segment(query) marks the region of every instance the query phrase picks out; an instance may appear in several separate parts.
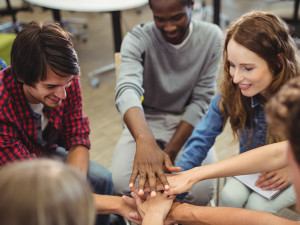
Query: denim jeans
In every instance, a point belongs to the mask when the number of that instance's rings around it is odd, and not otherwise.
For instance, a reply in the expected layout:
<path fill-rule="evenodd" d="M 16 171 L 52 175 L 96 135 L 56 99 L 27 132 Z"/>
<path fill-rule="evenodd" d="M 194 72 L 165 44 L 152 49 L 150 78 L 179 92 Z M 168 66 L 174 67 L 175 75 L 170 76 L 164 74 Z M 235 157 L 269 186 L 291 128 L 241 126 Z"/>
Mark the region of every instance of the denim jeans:
<path fill-rule="evenodd" d="M 87 176 L 88 179 L 93 189 L 93 193 L 97 194 L 106 195 L 112 195 L 113 193 L 113 187 L 112 176 L 110 172 L 104 167 L 90 160 L 89 165 L 89 170 Z M 68 154 L 68 150 L 67 152 L 63 147 L 57 147 L 56 149 L 49 151 L 46 155 L 42 155 L 44 156 L 52 158 L 57 157 L 62 160 L 65 161 Z M 109 223 L 109 215 L 98 215 L 96 219 L 96 221 L 95 225 L 108 225 Z"/>

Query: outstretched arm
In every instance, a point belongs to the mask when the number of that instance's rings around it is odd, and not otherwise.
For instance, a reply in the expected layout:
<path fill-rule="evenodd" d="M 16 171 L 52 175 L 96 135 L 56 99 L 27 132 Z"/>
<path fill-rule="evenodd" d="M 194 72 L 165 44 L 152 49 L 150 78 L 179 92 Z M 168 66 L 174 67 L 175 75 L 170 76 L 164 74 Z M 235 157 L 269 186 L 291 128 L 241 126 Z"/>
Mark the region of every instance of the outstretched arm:
<path fill-rule="evenodd" d="M 136 208 L 135 200 L 126 196 L 126 200 L 122 199 L 122 197 L 116 196 L 103 195 L 93 194 L 94 202 L 95 202 L 96 212 L 98 214 L 118 214 L 135 223 L 140 224 L 142 219 L 138 212 Z"/>
<path fill-rule="evenodd" d="M 171 172 L 177 172 L 181 169 L 173 166 L 168 155 L 161 150 L 157 144 L 155 139 L 147 123 L 142 109 L 138 107 L 132 107 L 126 111 L 124 117 L 124 121 L 130 131 L 136 142 L 136 152 L 134 161 L 132 174 L 129 183 L 129 187 L 132 188 L 138 176 L 139 176 L 139 182 L 138 186 L 139 194 L 143 195 L 143 190 L 145 185 L 146 179 L 148 179 L 151 191 L 152 196 L 156 196 L 156 178 L 157 176 L 164 186 L 165 190 L 169 190 L 168 182 L 165 176 L 164 172 L 164 168 Z"/>
<path fill-rule="evenodd" d="M 285 219 L 276 216 L 268 213 L 243 209 L 224 207 L 206 207 L 196 206 L 185 204 L 174 203 L 169 214 L 166 219 L 165 224 L 172 224 L 177 223 L 191 225 L 201 225 L 199 224 L 208 225 L 241 225 L 239 224 L 248 225 L 297 225 L 298 222 Z"/>
<path fill-rule="evenodd" d="M 224 177 L 247 174 L 262 172 L 267 172 L 280 169 L 287 165 L 286 157 L 287 141 L 283 141 L 278 143 L 267 145 L 244 153 L 206 166 L 197 167 L 187 171 L 175 174 L 168 175 L 168 180 L 170 187 L 168 194 L 179 194 L 188 191 L 193 185 L 199 181 L 213 178 Z"/>

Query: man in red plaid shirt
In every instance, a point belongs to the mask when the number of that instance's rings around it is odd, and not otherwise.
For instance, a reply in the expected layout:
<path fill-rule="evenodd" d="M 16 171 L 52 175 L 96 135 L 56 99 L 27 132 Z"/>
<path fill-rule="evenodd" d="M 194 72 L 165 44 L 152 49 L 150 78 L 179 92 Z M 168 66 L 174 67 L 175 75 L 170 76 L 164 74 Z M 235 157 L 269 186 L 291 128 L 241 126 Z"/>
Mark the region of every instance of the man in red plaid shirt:
<path fill-rule="evenodd" d="M 95 193 L 100 195 L 94 195 L 98 213 L 118 213 L 126 217 L 133 208 L 125 204 L 120 197 L 106 196 L 112 194 L 113 188 L 110 172 L 104 167 L 89 160 L 89 152 L 90 144 L 89 137 L 90 129 L 88 119 L 83 113 L 81 91 L 78 74 L 80 73 L 77 56 L 70 38 L 68 34 L 55 24 L 44 25 L 37 22 L 30 22 L 17 36 L 13 44 L 11 54 L 11 66 L 0 72 L 0 147 L 0 165 L 3 166 L 14 161 L 28 159 L 33 159 L 37 157 L 58 157 L 79 169 L 82 173 L 86 174 L 93 187 Z M 96 224 L 108 224 L 109 215 L 99 215 Z M 114 209 L 108 207 L 114 203 Z"/>

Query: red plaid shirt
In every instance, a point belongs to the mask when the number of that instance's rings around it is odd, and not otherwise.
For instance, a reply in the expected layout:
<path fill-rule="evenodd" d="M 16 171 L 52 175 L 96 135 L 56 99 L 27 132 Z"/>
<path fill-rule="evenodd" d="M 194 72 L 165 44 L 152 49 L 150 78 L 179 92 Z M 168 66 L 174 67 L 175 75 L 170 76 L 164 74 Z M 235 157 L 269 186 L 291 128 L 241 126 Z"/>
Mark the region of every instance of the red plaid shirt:
<path fill-rule="evenodd" d="M 89 135 L 90 131 L 88 119 L 83 113 L 82 108 L 82 101 L 80 84 L 77 75 L 73 79 L 70 86 L 67 90 L 67 98 L 64 100 L 59 108 L 52 109 L 45 106 L 43 110 L 44 114 L 49 120 L 47 127 L 42 133 L 40 115 L 33 112 L 27 101 L 23 92 L 23 85 L 11 77 L 10 67 L 0 72 L 0 147 L 0 165 L 4 165 L 12 161 L 30 158 L 34 158 L 42 154 L 46 150 L 58 145 L 62 146 L 68 149 L 72 146 L 77 145 L 84 145 L 90 149 Z"/>

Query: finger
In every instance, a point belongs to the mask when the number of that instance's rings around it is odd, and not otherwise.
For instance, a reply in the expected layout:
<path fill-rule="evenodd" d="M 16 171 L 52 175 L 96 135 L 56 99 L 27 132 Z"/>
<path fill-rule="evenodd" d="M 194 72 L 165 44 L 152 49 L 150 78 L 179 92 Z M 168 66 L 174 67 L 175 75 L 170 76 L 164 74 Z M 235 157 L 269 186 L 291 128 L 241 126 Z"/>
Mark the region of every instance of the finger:
<path fill-rule="evenodd" d="M 152 171 L 148 173 L 148 177 L 149 185 L 150 185 L 151 197 L 154 197 L 152 198 L 156 197 L 156 177 L 153 171 Z"/>
<path fill-rule="evenodd" d="M 129 212 L 128 217 L 129 215 L 129 220 L 137 224 L 141 224 L 142 220 L 141 216 L 136 212 Z"/>
<path fill-rule="evenodd" d="M 138 174 L 138 170 L 135 168 L 134 168 L 131 175 L 129 182 L 129 188 L 133 188 L 134 186 L 134 184 L 137 178 Z"/>
<path fill-rule="evenodd" d="M 179 172 L 181 169 L 181 167 L 174 167 L 168 155 L 167 154 L 165 155 L 164 164 L 166 168 L 169 172 Z"/>
<path fill-rule="evenodd" d="M 170 187 L 169 186 L 167 179 L 164 172 L 161 170 L 160 169 L 157 173 L 157 175 L 163 185 L 165 191 L 168 191 Z"/>
<path fill-rule="evenodd" d="M 280 190 L 286 188 L 289 184 L 289 182 L 285 182 L 283 183 L 277 187 L 272 189 L 273 190 Z"/>
<path fill-rule="evenodd" d="M 122 198 L 128 205 L 134 208 L 136 208 L 136 203 L 134 199 L 129 197 L 130 196 L 123 195 Z"/>
<path fill-rule="evenodd" d="M 146 180 L 146 173 L 144 171 L 140 171 L 139 179 L 138 188 L 138 195 L 143 195 L 144 193 L 144 191 L 143 191 Z"/>
<path fill-rule="evenodd" d="M 281 181 L 282 180 L 277 180 L 277 181 L 271 183 L 271 184 L 266 186 L 261 189 L 266 190 L 271 190 L 275 188 L 276 190 L 277 188 L 277 187 L 281 185 L 281 184 L 285 182 L 283 180 Z"/>
<path fill-rule="evenodd" d="M 135 202 L 137 206 L 137 207 L 141 207 L 142 203 L 142 201 L 140 197 L 138 196 L 140 195 L 135 194 L 137 193 L 131 192 L 131 195 L 135 201 Z"/>

